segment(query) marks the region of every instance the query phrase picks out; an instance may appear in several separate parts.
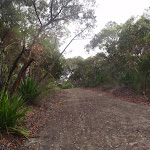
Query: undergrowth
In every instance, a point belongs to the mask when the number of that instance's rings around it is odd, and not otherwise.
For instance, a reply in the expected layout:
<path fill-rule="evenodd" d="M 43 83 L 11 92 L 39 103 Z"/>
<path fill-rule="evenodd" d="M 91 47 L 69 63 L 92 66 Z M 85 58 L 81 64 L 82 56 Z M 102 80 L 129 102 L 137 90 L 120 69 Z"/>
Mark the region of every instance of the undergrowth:
<path fill-rule="evenodd" d="M 17 132 L 24 135 L 26 137 L 30 135 L 22 128 L 18 126 L 18 125 L 26 123 L 22 118 L 24 117 L 29 110 L 29 108 L 23 108 L 24 104 L 25 104 L 24 100 L 20 97 L 19 97 L 15 95 L 11 100 L 9 94 L 4 92 L 5 90 L 3 89 L 0 93 L 0 130 L 5 131 L 7 131 L 7 133 Z"/>

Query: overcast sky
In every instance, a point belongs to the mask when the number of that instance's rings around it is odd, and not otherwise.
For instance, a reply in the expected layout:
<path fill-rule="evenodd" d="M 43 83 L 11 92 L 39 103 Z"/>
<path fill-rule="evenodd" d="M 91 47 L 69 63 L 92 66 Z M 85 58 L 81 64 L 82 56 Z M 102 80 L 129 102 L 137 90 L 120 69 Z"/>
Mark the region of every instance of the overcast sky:
<path fill-rule="evenodd" d="M 118 23 L 118 24 L 123 23 L 132 16 L 142 15 L 145 9 L 149 8 L 150 6 L 150 0 L 97 0 L 97 5 L 98 5 L 96 9 L 97 24 L 97 28 L 93 31 L 96 33 L 98 33 L 105 25 L 107 23 L 110 21 L 114 21 Z M 86 58 L 95 54 L 97 53 L 95 52 L 90 52 L 90 54 L 87 54 L 85 51 L 84 46 L 90 41 L 86 40 L 74 40 L 68 48 L 65 54 L 65 56 L 66 58 L 78 56 L 83 56 L 81 57 Z M 93 34 L 94 36 L 94 33 Z"/>

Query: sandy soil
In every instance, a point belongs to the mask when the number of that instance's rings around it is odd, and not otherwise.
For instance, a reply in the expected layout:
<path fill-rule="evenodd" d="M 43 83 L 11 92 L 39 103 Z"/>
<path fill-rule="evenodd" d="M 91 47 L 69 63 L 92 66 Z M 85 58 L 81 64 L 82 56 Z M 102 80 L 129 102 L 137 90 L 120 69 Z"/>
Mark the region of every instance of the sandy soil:
<path fill-rule="evenodd" d="M 150 106 L 143 105 L 121 100 L 115 97 L 115 98 L 110 95 L 103 92 L 99 92 L 88 89 L 76 88 L 74 89 L 69 89 L 60 95 L 58 111 L 48 119 L 46 123 L 38 132 L 38 136 L 36 137 L 30 138 L 20 150 L 70 150 L 133 150 L 150 150 Z M 51 111 L 47 111 L 47 113 L 51 113 Z M 49 106 L 46 107 L 49 109 Z"/>

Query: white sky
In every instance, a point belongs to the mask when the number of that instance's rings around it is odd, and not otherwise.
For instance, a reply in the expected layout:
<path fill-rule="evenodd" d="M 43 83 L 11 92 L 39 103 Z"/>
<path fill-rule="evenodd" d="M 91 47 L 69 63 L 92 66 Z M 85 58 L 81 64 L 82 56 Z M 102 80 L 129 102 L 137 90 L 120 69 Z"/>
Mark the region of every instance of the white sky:
<path fill-rule="evenodd" d="M 98 4 L 96 11 L 97 21 L 97 27 L 94 31 L 93 36 L 95 32 L 96 33 L 100 32 L 101 29 L 104 28 L 105 24 L 109 22 L 110 21 L 114 21 L 118 23 L 118 24 L 123 23 L 132 16 L 142 15 L 145 9 L 148 9 L 146 8 L 150 7 L 150 0 L 97 0 L 97 4 Z M 64 55 L 66 58 L 78 56 L 83 56 L 81 57 L 86 58 L 95 54 L 97 53 L 95 52 L 90 52 L 90 54 L 87 54 L 87 51 L 86 53 L 84 47 L 87 43 L 88 45 L 89 40 L 76 40 L 71 43 L 71 44 Z"/>

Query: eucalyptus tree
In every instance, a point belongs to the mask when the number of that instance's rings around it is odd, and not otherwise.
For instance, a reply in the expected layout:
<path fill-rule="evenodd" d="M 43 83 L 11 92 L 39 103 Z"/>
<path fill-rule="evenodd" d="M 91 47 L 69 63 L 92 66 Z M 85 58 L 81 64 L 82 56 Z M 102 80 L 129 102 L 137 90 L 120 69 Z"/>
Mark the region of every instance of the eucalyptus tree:
<path fill-rule="evenodd" d="M 119 34 L 119 25 L 115 22 L 109 21 L 111 22 L 108 22 L 102 30 L 97 34 L 95 34 L 93 38 L 90 42 L 86 47 L 87 51 L 94 49 L 97 47 L 101 50 L 109 54 L 110 54 L 116 50 L 117 48 L 116 46 L 119 39 L 118 32 Z"/>
<path fill-rule="evenodd" d="M 148 87 L 150 75 L 149 74 L 149 69 L 145 65 L 149 66 L 149 61 L 150 39 L 149 41 L 150 33 L 150 24 L 149 11 L 146 12 L 146 13 L 139 17 L 132 17 L 125 22 L 124 24 L 118 25 L 115 23 L 111 23 L 113 22 L 108 23 L 105 28 L 101 30 L 98 34 L 96 34 L 87 46 L 87 50 L 91 50 L 97 47 L 101 50 L 99 51 L 104 51 L 107 55 L 107 57 L 103 63 L 103 66 L 101 66 L 106 73 L 108 74 L 111 79 L 121 84 L 129 85 L 139 90 L 147 89 L 144 87 Z"/>
<path fill-rule="evenodd" d="M 23 59 L 20 66 L 20 72 L 19 70 L 14 74 L 17 74 L 17 77 L 13 85 L 12 89 L 12 96 L 16 92 L 19 85 L 21 79 L 23 75 L 30 66 L 36 61 L 41 59 L 46 48 L 43 45 L 43 40 L 47 39 L 47 35 L 51 35 L 55 38 L 61 38 L 63 32 L 66 32 L 65 27 L 69 25 L 72 21 L 77 27 L 77 29 L 82 29 L 79 31 L 84 31 L 85 28 L 92 28 L 95 22 L 94 7 L 95 1 L 91 0 L 81 0 L 83 1 L 75 0 L 48 0 L 50 1 L 44 0 L 20 0 L 22 1 L 14 0 L 9 0 L 5 1 L 0 1 L 0 12 L 1 26 L 5 28 L 7 27 L 13 31 L 15 30 L 21 37 L 16 36 L 18 40 L 19 46 L 14 60 L 12 61 L 14 62 L 8 70 L 8 77 L 6 81 L 6 85 L 8 85 L 13 74 L 17 67 L 19 62 Z M 49 67 L 48 72 L 44 75 L 42 79 L 44 79 L 52 69 L 54 65 L 62 54 L 61 52 L 60 54 L 56 59 L 51 67 Z M 9 48 L 15 50 L 12 46 L 13 42 L 10 43 L 10 44 L 3 46 L 2 45 L 3 49 Z M 14 35 L 6 37 L 7 41 L 12 41 L 16 39 Z M 1 37 L 1 44 L 4 45 L 4 38 Z M 13 24 L 15 29 L 12 29 Z M 72 39 L 74 40 L 76 36 Z M 69 46 L 67 44 L 66 48 Z M 9 34 L 4 34 L 7 35 Z"/>
<path fill-rule="evenodd" d="M 21 4 L 24 5 L 26 4 L 22 1 L 13 1 L 9 0 L 3 1 L 4 0 L 0 1 L 0 33 L 1 31 L 0 38 L 0 44 L 1 62 L 1 86 L 3 86 L 5 84 L 6 80 L 9 81 L 12 73 L 11 72 L 13 72 L 13 68 L 16 68 L 17 64 L 13 65 L 12 70 L 11 67 L 15 59 L 16 56 L 17 58 L 19 54 L 21 49 L 24 49 L 23 46 L 22 42 L 25 35 L 25 30 L 27 30 L 25 23 L 25 19 L 24 18 L 26 15 L 25 11 L 22 11 L 20 7 L 19 7 Z M 8 71 L 10 72 L 9 75 L 8 76 Z"/>
<path fill-rule="evenodd" d="M 67 62 L 71 71 L 70 76 L 69 78 L 74 85 L 79 86 L 95 86 L 103 84 L 106 80 L 105 76 L 104 78 L 104 73 L 101 67 L 103 62 L 104 61 L 106 56 L 105 55 L 104 53 L 98 53 L 96 56 L 90 57 L 86 59 L 80 58 L 82 57 L 77 57 L 69 59 Z"/>

